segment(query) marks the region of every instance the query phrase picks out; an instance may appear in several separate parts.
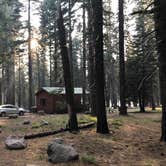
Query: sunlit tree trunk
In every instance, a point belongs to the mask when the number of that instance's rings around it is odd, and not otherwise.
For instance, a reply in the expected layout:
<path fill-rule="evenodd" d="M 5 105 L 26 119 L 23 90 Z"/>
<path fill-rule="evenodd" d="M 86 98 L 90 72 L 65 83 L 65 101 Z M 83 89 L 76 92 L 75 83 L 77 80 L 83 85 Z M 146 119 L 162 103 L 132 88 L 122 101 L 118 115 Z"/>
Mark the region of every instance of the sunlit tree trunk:
<path fill-rule="evenodd" d="M 38 89 L 42 88 L 41 87 L 41 83 L 40 70 L 40 59 L 38 51 L 36 51 L 37 63 L 37 75 Z"/>

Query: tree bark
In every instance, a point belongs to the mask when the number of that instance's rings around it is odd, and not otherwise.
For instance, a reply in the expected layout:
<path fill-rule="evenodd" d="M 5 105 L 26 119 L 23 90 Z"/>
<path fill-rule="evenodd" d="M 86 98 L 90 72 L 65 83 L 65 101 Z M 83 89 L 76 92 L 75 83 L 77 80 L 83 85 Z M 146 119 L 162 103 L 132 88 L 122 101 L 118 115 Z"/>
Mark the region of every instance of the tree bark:
<path fill-rule="evenodd" d="M 71 23 L 72 25 L 71 19 L 72 15 L 71 14 L 72 6 L 71 2 L 72 4 L 71 0 L 68 0 L 68 6 L 69 4 L 68 8 L 69 8 L 68 10 L 69 14 L 68 12 L 69 16 L 69 59 L 71 71 L 72 78 L 73 76 L 73 50 L 72 35 L 72 27 Z M 74 84 L 74 78 L 72 81 L 72 84 Z"/>
<path fill-rule="evenodd" d="M 151 82 L 151 105 L 152 111 L 155 110 L 156 110 L 155 97 L 154 86 L 154 82 L 153 84 L 154 80 L 152 77 Z"/>
<path fill-rule="evenodd" d="M 50 87 L 53 87 L 53 75 L 52 77 L 53 72 L 52 65 L 53 61 L 52 48 L 52 42 L 50 38 L 49 41 L 49 56 L 50 60 L 49 58 L 50 64 L 49 68 L 50 66 L 50 74 L 49 72 L 50 76 Z M 50 33 L 50 32 L 49 31 L 49 33 Z"/>
<path fill-rule="evenodd" d="M 140 89 L 138 93 L 139 102 L 140 112 L 143 112 L 141 113 L 145 112 L 145 103 L 144 98 L 143 91 Z"/>
<path fill-rule="evenodd" d="M 111 88 L 111 78 L 110 74 L 107 74 L 106 81 L 106 90 L 105 95 L 106 93 L 105 97 L 106 95 L 105 99 L 106 97 L 106 106 L 109 107 L 110 107 L 110 103 L 111 95 L 110 96 Z"/>
<path fill-rule="evenodd" d="M 85 1 L 83 1 L 83 83 L 82 87 L 83 91 L 82 95 L 83 103 L 84 108 L 86 105 L 86 25 L 85 20 L 86 22 L 85 17 Z"/>
<path fill-rule="evenodd" d="M 19 86 L 18 91 L 18 105 L 20 108 L 21 104 L 21 93 L 22 89 L 21 82 L 21 65 L 20 56 L 19 54 L 19 59 L 18 66 L 19 64 L 18 68 L 19 66 L 18 71 L 18 88 Z"/>
<path fill-rule="evenodd" d="M 40 59 L 38 51 L 36 50 L 37 64 L 37 77 L 38 89 L 42 88 L 41 87 L 41 83 L 40 70 L 40 65 L 41 67 L 40 63 Z"/>
<path fill-rule="evenodd" d="M 166 1 L 164 0 L 156 0 L 154 1 L 155 9 L 155 23 L 156 37 L 158 42 L 157 43 L 159 55 L 159 72 L 160 86 L 160 90 L 162 109 L 162 114 L 161 131 L 161 141 L 162 141 L 166 142 Z"/>
<path fill-rule="evenodd" d="M 54 25 L 54 57 L 53 55 L 54 63 L 54 83 L 55 81 L 54 86 L 57 86 L 58 84 L 58 80 L 59 82 L 58 77 L 58 72 L 59 74 L 58 69 L 58 58 L 59 60 L 58 55 L 58 49 L 57 34 L 57 25 L 55 20 Z M 56 16 L 57 18 L 56 13 L 54 17 L 56 18 Z"/>
<path fill-rule="evenodd" d="M 33 86 L 32 81 L 32 64 L 31 49 L 31 16 L 30 18 L 31 11 L 30 13 L 31 7 L 31 0 L 28 0 L 28 67 L 29 83 L 29 110 L 32 106 L 32 84 Z"/>
<path fill-rule="evenodd" d="M 61 4 L 59 4 L 59 16 L 57 22 L 59 33 L 59 40 L 61 53 L 63 66 L 64 76 L 65 87 L 66 93 L 66 99 L 67 107 L 69 115 L 69 121 L 68 126 L 69 124 L 70 131 L 78 131 L 78 125 L 77 120 L 76 113 L 74 109 L 74 88 L 72 82 L 72 77 L 70 63 L 69 58 L 68 51 L 66 43 L 66 36 L 64 24 L 63 17 L 61 9 Z"/>
<path fill-rule="evenodd" d="M 89 77 L 88 75 L 89 81 L 89 85 L 90 97 L 89 95 L 90 101 L 90 108 L 92 116 L 96 116 L 97 115 L 96 110 L 96 85 L 94 80 L 95 80 L 94 76 L 95 74 L 94 55 L 93 38 L 92 21 L 92 8 L 90 0 L 88 0 L 88 69 Z"/>
<path fill-rule="evenodd" d="M 125 82 L 125 68 L 124 51 L 124 7 L 123 3 L 124 5 L 124 0 L 119 0 L 119 64 L 120 72 L 119 70 L 120 86 L 120 108 L 119 106 L 120 115 L 127 115 L 127 111 L 125 95 L 126 91 Z"/>
<path fill-rule="evenodd" d="M 96 101 L 97 119 L 97 132 L 100 133 L 104 134 L 109 133 L 109 131 L 107 121 L 105 105 L 105 97 L 104 90 L 105 84 L 104 73 L 103 54 L 103 11 L 102 0 L 92 0 L 93 18 L 93 37 L 95 54 L 95 75 L 96 93 Z"/>

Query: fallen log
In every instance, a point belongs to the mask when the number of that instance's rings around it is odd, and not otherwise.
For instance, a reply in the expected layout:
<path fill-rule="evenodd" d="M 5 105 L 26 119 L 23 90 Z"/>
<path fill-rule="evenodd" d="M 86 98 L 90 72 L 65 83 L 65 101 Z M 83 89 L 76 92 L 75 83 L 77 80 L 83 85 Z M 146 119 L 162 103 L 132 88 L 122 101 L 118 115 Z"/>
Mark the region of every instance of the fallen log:
<path fill-rule="evenodd" d="M 62 129 L 51 131 L 43 132 L 34 134 L 26 135 L 25 134 L 24 139 L 31 139 L 43 137 L 56 134 L 68 131 L 70 131 L 70 129 L 68 128 L 60 128 Z M 81 129 L 84 129 L 89 128 L 95 125 L 95 123 L 93 122 L 85 125 L 81 125 L 77 128 Z"/>

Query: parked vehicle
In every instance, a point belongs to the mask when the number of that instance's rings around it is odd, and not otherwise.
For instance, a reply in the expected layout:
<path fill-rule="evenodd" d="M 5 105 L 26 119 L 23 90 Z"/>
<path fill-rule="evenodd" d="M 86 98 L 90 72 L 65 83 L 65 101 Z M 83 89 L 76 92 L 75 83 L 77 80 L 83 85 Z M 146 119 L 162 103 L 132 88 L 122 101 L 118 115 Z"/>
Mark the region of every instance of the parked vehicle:
<path fill-rule="evenodd" d="M 0 105 L 0 114 L 3 118 L 4 117 L 10 114 L 17 114 L 21 116 L 23 116 L 26 111 L 25 109 L 17 107 L 17 106 L 9 104 L 5 104 L 7 105 Z"/>

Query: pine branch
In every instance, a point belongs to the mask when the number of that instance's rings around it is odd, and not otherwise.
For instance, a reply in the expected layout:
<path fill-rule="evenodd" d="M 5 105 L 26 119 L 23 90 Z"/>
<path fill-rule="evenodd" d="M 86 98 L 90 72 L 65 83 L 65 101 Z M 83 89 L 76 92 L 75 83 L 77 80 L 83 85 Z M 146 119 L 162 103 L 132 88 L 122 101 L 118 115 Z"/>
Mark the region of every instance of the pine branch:
<path fill-rule="evenodd" d="M 138 89 L 139 91 L 142 87 L 143 83 L 151 78 L 156 70 L 159 68 L 157 67 L 153 69 L 151 73 L 147 74 L 141 81 L 138 87 Z"/>
<path fill-rule="evenodd" d="M 129 15 L 143 14 L 153 14 L 154 12 L 154 8 L 150 10 L 143 10 L 135 11 Z"/>
<path fill-rule="evenodd" d="M 153 14 L 154 12 L 154 8 L 150 9 L 152 10 L 148 10 L 153 4 L 154 6 L 154 2 L 151 3 L 143 10 L 136 11 L 130 14 L 130 15 L 143 14 Z"/>

